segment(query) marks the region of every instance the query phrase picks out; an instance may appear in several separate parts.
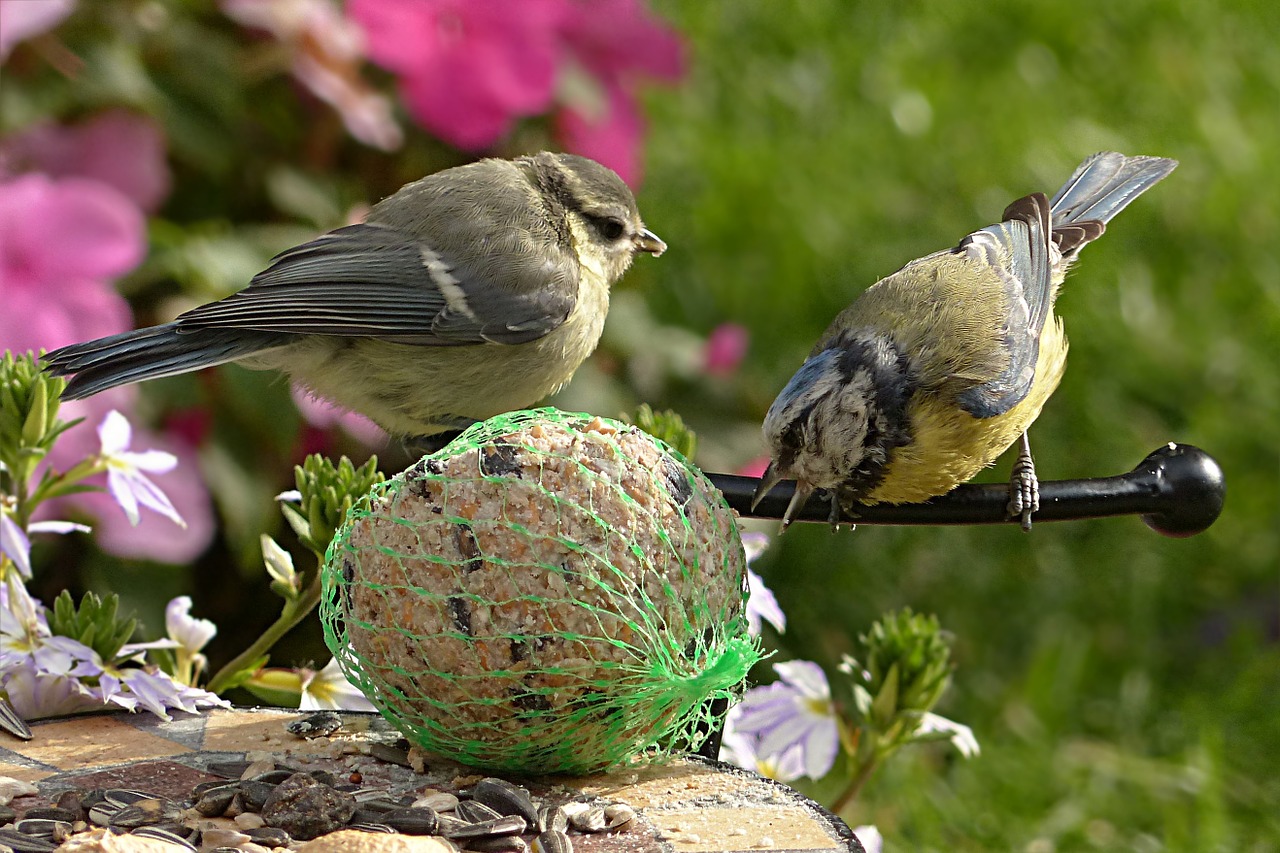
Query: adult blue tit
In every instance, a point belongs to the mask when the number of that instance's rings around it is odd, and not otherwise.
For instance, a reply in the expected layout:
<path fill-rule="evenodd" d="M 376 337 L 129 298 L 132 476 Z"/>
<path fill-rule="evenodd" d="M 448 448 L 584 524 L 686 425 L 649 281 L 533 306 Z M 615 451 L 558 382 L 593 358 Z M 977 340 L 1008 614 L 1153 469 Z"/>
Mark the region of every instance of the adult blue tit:
<path fill-rule="evenodd" d="M 1177 166 L 1174 160 L 1102 152 L 1085 160 L 1051 200 L 1037 192 L 1010 203 L 1000 222 L 967 235 L 956 247 L 920 258 L 870 287 L 837 316 L 768 411 L 762 427 L 772 459 L 756 493 L 756 502 L 781 479 L 794 479 L 798 486 L 783 519 L 786 524 L 815 488 L 829 490 L 833 526 L 843 505 L 856 514 L 855 504 L 920 502 L 946 493 L 990 464 L 1017 440 L 1021 442 L 1010 485 L 1009 513 L 1027 529 L 1038 506 L 1038 487 L 1026 432 L 1063 376 L 1067 347 L 1061 320 L 1052 312 L 1059 287 L 1083 246 L 1101 236 L 1108 221 Z"/>
<path fill-rule="evenodd" d="M 364 414 L 392 433 L 412 438 L 460 428 L 493 415 L 530 406 L 565 385 L 599 342 L 609 304 L 609 291 L 640 251 L 660 255 L 666 244 L 644 226 L 631 191 L 614 171 L 581 156 L 544 152 L 511 160 L 489 159 L 433 174 L 406 186 L 373 207 L 364 223 L 343 227 L 278 255 L 245 289 L 180 315 L 173 322 L 57 349 L 46 357 L 51 372 L 71 378 L 63 397 L 76 400 L 126 383 L 187 372 L 231 361 L 253 368 L 282 370 L 314 394 Z"/>

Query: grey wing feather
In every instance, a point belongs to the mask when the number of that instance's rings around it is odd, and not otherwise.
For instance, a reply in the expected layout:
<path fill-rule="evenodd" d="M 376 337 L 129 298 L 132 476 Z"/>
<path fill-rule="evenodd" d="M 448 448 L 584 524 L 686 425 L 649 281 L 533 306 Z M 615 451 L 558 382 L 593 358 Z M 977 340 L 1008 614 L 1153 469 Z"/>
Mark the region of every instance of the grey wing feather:
<path fill-rule="evenodd" d="M 577 260 L 558 251 L 547 257 L 501 255 L 502 270 L 493 269 L 493 256 L 464 259 L 435 251 L 411 235 L 390 227 L 368 223 L 344 227 L 283 253 L 244 290 L 181 315 L 176 321 L 181 332 L 218 328 L 235 328 L 282 334 L 306 334 L 369 337 L 421 345 L 453 345 L 489 342 L 513 344 L 540 338 L 564 323 L 577 299 Z"/>
<path fill-rule="evenodd" d="M 1036 193 L 1013 202 L 1006 210 L 1004 221 L 968 235 L 956 249 L 989 265 L 1003 287 L 1003 299 L 1006 312 L 1002 330 L 1001 345 L 1008 359 L 1005 369 L 994 378 L 958 394 L 960 405 L 977 418 L 993 417 L 1007 411 L 1023 399 L 1031 386 L 1039 350 L 1039 336 L 1051 309 L 1052 287 L 1052 260 L 1049 245 L 1050 231 L 1048 202 L 1043 194 Z"/>
<path fill-rule="evenodd" d="M 70 377 L 63 399 L 81 399 L 111 388 L 143 380 L 179 374 L 235 360 L 288 342 L 286 336 L 239 330 L 209 330 L 199 335 L 183 335 L 175 322 L 123 333 L 58 349 L 46 356 L 47 367 L 54 375 Z"/>

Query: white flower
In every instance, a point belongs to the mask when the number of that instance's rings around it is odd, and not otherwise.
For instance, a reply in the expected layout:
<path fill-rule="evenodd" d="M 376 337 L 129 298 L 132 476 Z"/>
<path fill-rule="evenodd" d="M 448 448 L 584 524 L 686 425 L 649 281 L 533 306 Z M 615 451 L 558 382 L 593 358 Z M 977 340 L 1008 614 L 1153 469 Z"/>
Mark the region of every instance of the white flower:
<path fill-rule="evenodd" d="M 192 618 L 190 612 L 193 602 L 189 596 L 178 596 L 171 600 L 166 608 L 166 630 L 170 638 L 175 641 L 187 652 L 193 654 L 200 652 L 203 648 L 217 633 L 217 626 L 209 620 Z"/>
<path fill-rule="evenodd" d="M 296 597 L 301 590 L 301 579 L 295 568 L 291 555 L 266 533 L 260 535 L 260 543 L 265 567 L 273 582 L 272 588 L 286 598 Z"/>
<path fill-rule="evenodd" d="M 309 670 L 303 672 L 300 710 L 338 710 L 371 711 L 377 710 L 356 686 L 349 682 L 334 658 L 320 671 Z"/>
<path fill-rule="evenodd" d="M 755 751 L 758 758 L 773 758 L 780 767 L 798 759 L 803 774 L 818 780 L 832 768 L 839 749 L 838 725 L 827 679 L 821 667 L 809 661 L 790 661 L 773 665 L 781 680 L 771 685 L 749 689 L 737 709 L 735 730 L 758 737 Z M 788 755 L 793 749 L 799 756 Z"/>
<path fill-rule="evenodd" d="M 915 736 L 921 736 L 941 733 L 949 735 L 948 739 L 955 748 L 966 758 L 977 756 L 980 752 L 980 748 L 971 728 L 930 712 L 924 714 L 915 732 Z"/>
<path fill-rule="evenodd" d="M 93 649 L 73 638 L 50 634 L 45 608 L 37 600 L 30 598 L 20 584 L 0 585 L 0 674 L 0 689 L 6 694 L 15 712 L 25 720 L 97 710 L 112 706 L 134 711 L 140 706 L 164 719 L 170 719 L 166 709 L 192 711 L 212 707 L 228 707 L 226 702 L 213 694 L 181 684 L 152 665 L 138 666 L 128 665 L 141 660 L 147 647 L 177 646 L 172 640 L 123 647 L 113 661 L 105 663 Z"/>
<path fill-rule="evenodd" d="M 742 540 L 746 554 L 749 597 L 746 606 L 749 633 L 754 636 L 759 636 L 764 621 L 769 622 L 780 634 L 786 629 L 786 618 L 772 591 L 768 589 L 760 575 L 751 570 L 750 565 L 769 547 L 770 539 L 765 533 L 749 532 L 742 535 Z"/>
<path fill-rule="evenodd" d="M 173 454 L 155 450 L 137 452 L 128 450 L 132 435 L 131 426 L 126 418 L 116 410 L 111 410 L 98 428 L 101 444 L 100 455 L 107 468 L 108 489 L 134 526 L 140 522 L 139 504 L 169 518 L 182 527 L 187 526 L 168 498 L 143 472 L 164 473 L 176 467 L 177 459 Z"/>
<path fill-rule="evenodd" d="M 32 575 L 30 560 L 30 543 L 27 533 L 0 507 L 0 553 L 11 559 L 23 577 L 29 579 Z M 29 524 L 29 533 L 64 533 L 76 531 L 89 532 L 91 528 L 86 525 L 62 521 L 42 521 Z"/>
<path fill-rule="evenodd" d="M 743 732 L 737 726 L 737 721 L 740 716 L 740 705 L 730 710 L 726 718 L 719 757 L 721 761 L 756 772 L 760 775 L 783 782 L 791 781 L 805 775 L 804 752 L 802 748 L 794 746 L 779 754 L 764 756 L 758 753 L 760 740 L 758 736 Z"/>
<path fill-rule="evenodd" d="M 881 834 L 875 825 L 864 825 L 856 827 L 852 830 L 866 852 L 867 853 L 882 853 L 883 847 L 883 839 Z"/>

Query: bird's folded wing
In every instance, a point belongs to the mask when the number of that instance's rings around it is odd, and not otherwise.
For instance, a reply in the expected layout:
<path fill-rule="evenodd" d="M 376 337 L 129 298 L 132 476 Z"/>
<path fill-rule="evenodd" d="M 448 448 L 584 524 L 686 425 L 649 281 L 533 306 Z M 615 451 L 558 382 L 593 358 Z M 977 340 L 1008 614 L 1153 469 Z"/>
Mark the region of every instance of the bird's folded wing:
<path fill-rule="evenodd" d="M 1049 205 L 1043 194 L 1037 193 L 1018 199 L 1005 210 L 1004 221 L 968 235 L 955 250 L 985 267 L 1000 291 L 994 295 L 1003 309 L 994 339 L 1002 357 L 994 361 L 1004 366 L 998 371 L 958 394 L 959 405 L 976 417 L 983 418 L 1002 414 L 1024 399 L 1034 380 L 1041 333 L 1052 309 L 1052 295 Z"/>
<path fill-rule="evenodd" d="M 418 345 L 460 345 L 486 342 L 517 344 L 540 338 L 565 323 L 577 299 L 579 265 L 572 255 L 553 247 L 543 252 L 519 248 L 519 235 L 507 235 L 507 247 L 516 246 L 517 251 L 477 251 L 467 258 L 439 251 L 398 229 L 367 223 L 344 227 L 281 254 L 243 290 L 221 300 L 186 312 L 178 318 L 179 332 L 213 328 L 248 329 L 275 333 L 371 337 Z"/>

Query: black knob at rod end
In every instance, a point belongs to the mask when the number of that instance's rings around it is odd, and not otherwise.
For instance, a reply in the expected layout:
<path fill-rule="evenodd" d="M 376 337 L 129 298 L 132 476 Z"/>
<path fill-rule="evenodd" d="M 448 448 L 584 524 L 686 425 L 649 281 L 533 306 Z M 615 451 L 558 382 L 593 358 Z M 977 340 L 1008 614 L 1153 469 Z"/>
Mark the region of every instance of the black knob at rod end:
<path fill-rule="evenodd" d="M 1158 493 L 1162 505 L 1160 511 L 1142 515 L 1143 522 L 1157 533 L 1174 538 L 1185 538 L 1201 533 L 1213 524 L 1221 514 L 1225 501 L 1225 477 L 1221 467 L 1213 457 L 1196 446 L 1170 442 L 1147 456 L 1134 470 L 1133 474 L 1150 479 Z"/>

